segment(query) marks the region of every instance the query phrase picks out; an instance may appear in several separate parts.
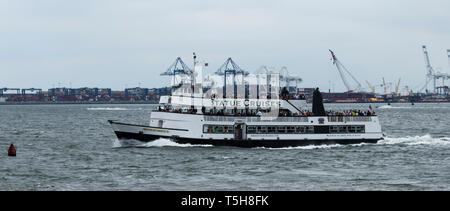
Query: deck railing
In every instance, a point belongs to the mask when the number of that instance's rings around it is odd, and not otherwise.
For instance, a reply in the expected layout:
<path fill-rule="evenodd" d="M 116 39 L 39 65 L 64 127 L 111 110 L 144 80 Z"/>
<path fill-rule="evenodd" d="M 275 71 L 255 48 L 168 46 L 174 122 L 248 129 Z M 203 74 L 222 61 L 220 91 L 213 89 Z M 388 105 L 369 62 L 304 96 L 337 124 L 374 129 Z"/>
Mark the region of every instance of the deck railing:
<path fill-rule="evenodd" d="M 372 120 L 371 116 L 328 116 L 328 122 L 371 122 Z"/>
<path fill-rule="evenodd" d="M 308 122 L 308 117 L 279 117 L 272 119 L 263 118 L 259 117 L 245 117 L 235 116 L 237 117 L 229 116 L 204 116 L 204 121 L 208 121 L 229 122 L 233 122 L 241 120 L 241 121 L 246 122 Z M 373 117 L 369 116 L 328 116 L 328 122 L 371 122 Z"/>

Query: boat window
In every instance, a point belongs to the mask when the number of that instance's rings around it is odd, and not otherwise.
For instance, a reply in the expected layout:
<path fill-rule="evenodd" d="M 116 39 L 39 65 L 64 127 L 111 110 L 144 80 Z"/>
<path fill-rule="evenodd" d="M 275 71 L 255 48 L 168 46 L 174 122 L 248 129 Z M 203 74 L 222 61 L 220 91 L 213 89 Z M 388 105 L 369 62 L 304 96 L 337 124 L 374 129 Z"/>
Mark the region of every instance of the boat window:
<path fill-rule="evenodd" d="M 357 125 L 359 126 L 354 126 L 354 129 L 355 133 L 364 133 L 365 131 L 365 126 L 361 125 Z"/>
<path fill-rule="evenodd" d="M 293 134 L 293 132 L 294 134 L 296 130 L 295 126 L 287 126 L 287 133 Z"/>
<path fill-rule="evenodd" d="M 356 126 L 349 126 L 348 128 L 348 132 L 351 133 L 356 133 Z"/>
<path fill-rule="evenodd" d="M 223 126 L 215 126 L 215 128 L 214 132 L 217 133 L 223 133 L 224 131 L 224 130 Z"/>
<path fill-rule="evenodd" d="M 268 133 L 276 133 L 276 127 L 274 126 L 268 126 Z"/>
<path fill-rule="evenodd" d="M 339 126 L 339 133 L 348 133 L 347 128 L 347 126 L 343 125 L 345 126 Z"/>
<path fill-rule="evenodd" d="M 328 126 L 314 126 L 314 133 L 319 134 L 326 134 L 330 133 L 330 127 Z"/>
<path fill-rule="evenodd" d="M 232 126 L 224 126 L 225 130 L 224 133 L 229 134 L 230 133 L 234 133 L 234 127 Z"/>
<path fill-rule="evenodd" d="M 363 125 L 343 125 L 337 126 L 333 125 L 335 126 L 330 126 L 330 133 L 365 133 L 365 126 Z"/>
<path fill-rule="evenodd" d="M 330 126 L 330 133 L 339 133 L 339 126 Z"/>
<path fill-rule="evenodd" d="M 296 133 L 305 133 L 305 129 L 307 129 L 303 126 L 297 126 L 296 129 Z"/>
<path fill-rule="evenodd" d="M 203 133 L 208 133 L 225 134 L 232 134 L 234 133 L 234 129 L 233 126 L 225 125 L 204 125 L 203 128 Z"/>
<path fill-rule="evenodd" d="M 206 133 L 212 133 L 213 131 L 213 126 L 211 125 L 204 125 L 203 128 L 203 132 Z"/>
<path fill-rule="evenodd" d="M 284 126 L 278 126 L 277 131 L 279 133 L 285 133 L 286 131 L 286 127 Z"/>
<path fill-rule="evenodd" d="M 257 133 L 262 134 L 267 133 L 267 126 L 258 126 L 257 129 Z"/>
<path fill-rule="evenodd" d="M 314 126 L 307 126 L 306 125 L 307 129 L 306 133 L 314 133 Z"/>
<path fill-rule="evenodd" d="M 247 129 L 247 133 L 252 134 L 256 133 L 256 126 L 248 126 Z"/>

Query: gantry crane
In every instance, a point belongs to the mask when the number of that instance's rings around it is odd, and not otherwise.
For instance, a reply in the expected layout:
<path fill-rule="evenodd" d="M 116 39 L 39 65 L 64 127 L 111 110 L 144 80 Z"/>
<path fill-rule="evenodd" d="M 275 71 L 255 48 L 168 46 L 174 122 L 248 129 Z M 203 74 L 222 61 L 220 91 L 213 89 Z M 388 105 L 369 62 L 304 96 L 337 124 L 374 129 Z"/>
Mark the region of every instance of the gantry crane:
<path fill-rule="evenodd" d="M 9 90 L 14 90 L 18 93 L 16 94 L 20 94 L 20 89 L 18 88 L 11 88 L 3 87 L 5 88 L 0 88 L 0 97 L 3 96 L 4 92 L 7 92 Z"/>
<path fill-rule="evenodd" d="M 178 86 L 182 85 L 183 81 L 180 81 L 180 83 L 177 83 L 176 80 L 176 76 L 179 75 L 185 75 L 190 76 L 194 73 L 193 72 L 183 61 L 179 56 L 172 65 L 164 72 L 159 75 L 164 76 L 173 76 L 173 82 L 172 87 L 180 87 Z"/>
<path fill-rule="evenodd" d="M 425 45 L 423 45 L 422 48 L 423 50 L 426 67 L 426 72 L 427 70 L 426 77 L 426 81 L 425 86 L 420 89 L 420 91 L 421 91 L 426 88 L 428 88 L 428 84 L 432 79 L 433 81 L 433 93 L 437 93 L 437 90 L 438 88 L 436 83 L 438 79 L 442 79 L 443 87 L 446 79 L 450 79 L 450 75 L 446 73 L 442 73 L 434 70 L 434 69 L 431 65 L 430 59 L 429 56 L 427 49 Z M 447 50 L 447 52 L 450 60 L 450 50 Z"/>
<path fill-rule="evenodd" d="M 220 75 L 224 77 L 223 96 L 223 98 L 227 98 L 226 97 L 227 75 L 232 75 L 233 91 L 235 100 L 237 97 L 237 92 L 236 75 L 248 76 L 246 75 L 250 74 L 246 71 L 240 68 L 232 59 L 233 58 L 228 58 L 224 63 L 215 73 L 215 74 Z"/>
<path fill-rule="evenodd" d="M 279 70 L 280 76 L 280 81 L 284 81 L 287 88 L 291 87 L 290 86 L 290 83 L 293 82 L 294 82 L 297 88 L 298 84 L 298 83 L 302 82 L 302 79 L 299 77 L 294 75 L 290 75 L 287 69 L 287 67 L 282 67 L 280 71 Z"/>

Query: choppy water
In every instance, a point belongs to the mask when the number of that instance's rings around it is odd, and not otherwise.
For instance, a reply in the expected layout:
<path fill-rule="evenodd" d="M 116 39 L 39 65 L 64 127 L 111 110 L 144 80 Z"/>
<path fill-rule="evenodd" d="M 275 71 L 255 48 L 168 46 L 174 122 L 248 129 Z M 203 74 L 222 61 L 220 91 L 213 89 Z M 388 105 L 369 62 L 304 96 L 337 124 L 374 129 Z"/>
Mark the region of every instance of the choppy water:
<path fill-rule="evenodd" d="M 386 139 L 376 144 L 313 146 L 279 149 L 247 149 L 228 147 L 194 146 L 177 144 L 165 139 L 145 144 L 131 141 L 124 143 L 117 140 L 107 122 L 109 118 L 131 123 L 146 124 L 153 105 L 44 105 L 0 106 L 0 190 L 450 190 L 450 104 L 394 104 L 390 106 L 373 104 L 372 106 L 379 115 L 383 130 L 388 135 Z M 368 104 L 325 104 L 326 109 L 345 109 L 354 108 L 367 109 Z M 7 157 L 7 150 L 12 141 L 17 149 L 17 157 Z"/>

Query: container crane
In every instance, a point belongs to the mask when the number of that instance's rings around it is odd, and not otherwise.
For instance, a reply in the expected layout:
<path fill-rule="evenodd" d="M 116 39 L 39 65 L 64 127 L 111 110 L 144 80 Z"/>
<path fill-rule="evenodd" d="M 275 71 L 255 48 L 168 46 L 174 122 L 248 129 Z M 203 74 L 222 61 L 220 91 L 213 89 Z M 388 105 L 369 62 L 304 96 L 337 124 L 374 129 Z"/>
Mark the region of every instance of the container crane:
<path fill-rule="evenodd" d="M 233 88 L 234 98 L 237 99 L 237 92 L 236 75 L 248 76 L 246 75 L 250 74 L 246 71 L 240 68 L 232 59 L 233 58 L 228 58 L 225 62 L 215 73 L 216 74 L 224 77 L 223 96 L 223 98 L 227 98 L 226 94 L 227 80 L 227 75 L 232 75 Z"/>
<path fill-rule="evenodd" d="M 182 85 L 183 81 L 179 81 L 181 82 L 178 84 L 176 82 L 176 76 L 179 75 L 185 75 L 190 76 L 194 73 L 193 72 L 183 61 L 179 56 L 172 65 L 164 72 L 159 75 L 164 76 L 173 76 L 173 81 L 172 88 L 179 87 Z"/>
<path fill-rule="evenodd" d="M 424 88 L 428 88 L 428 84 L 432 79 L 433 81 L 433 93 L 437 93 L 438 89 L 437 85 L 436 87 L 436 82 L 438 79 L 442 79 L 442 85 L 444 88 L 446 78 L 447 79 L 450 79 L 450 75 L 446 73 L 442 73 L 438 71 L 435 71 L 431 64 L 429 57 L 428 52 L 425 45 L 422 46 L 422 47 L 424 55 L 427 73 L 426 76 L 426 81 L 425 86 L 420 90 L 421 92 Z M 450 60 L 450 50 L 447 50 L 447 53 Z M 438 87 L 441 88 L 443 87 Z"/>
<path fill-rule="evenodd" d="M 284 81 L 287 88 L 291 87 L 290 86 L 290 83 L 293 82 L 295 83 L 295 87 L 299 86 L 298 85 L 298 83 L 302 82 L 302 79 L 299 77 L 294 75 L 290 75 L 287 69 L 287 67 L 282 67 L 280 71 L 279 70 L 280 76 L 280 81 Z"/>
<path fill-rule="evenodd" d="M 425 85 L 421 90 L 425 89 L 423 88 L 428 88 L 428 84 L 433 78 L 434 73 L 434 69 L 432 68 L 430 60 L 427 49 L 425 45 L 423 45 L 422 48 L 423 50 L 426 67 L 426 81 Z M 436 86 L 436 81 L 434 78 L 434 90 Z"/>
<path fill-rule="evenodd" d="M 9 90 L 14 90 L 18 93 L 16 94 L 20 94 L 20 89 L 18 88 L 11 88 L 3 87 L 5 88 L 0 88 L 0 97 L 3 96 L 4 92 L 7 92 Z"/>
<path fill-rule="evenodd" d="M 28 92 L 26 91 L 35 92 L 35 90 L 37 94 L 41 94 L 42 93 L 42 89 L 38 88 L 25 88 L 21 90 L 23 96 L 24 95 Z"/>
<path fill-rule="evenodd" d="M 361 87 L 362 87 L 358 80 L 353 76 L 337 58 L 332 50 L 329 50 L 332 56 L 333 63 L 337 68 L 341 78 L 343 82 L 346 87 L 348 92 L 359 91 L 361 91 Z M 356 85 L 351 85 L 347 79 L 345 75 L 346 72 L 351 78 L 355 84 Z"/>

